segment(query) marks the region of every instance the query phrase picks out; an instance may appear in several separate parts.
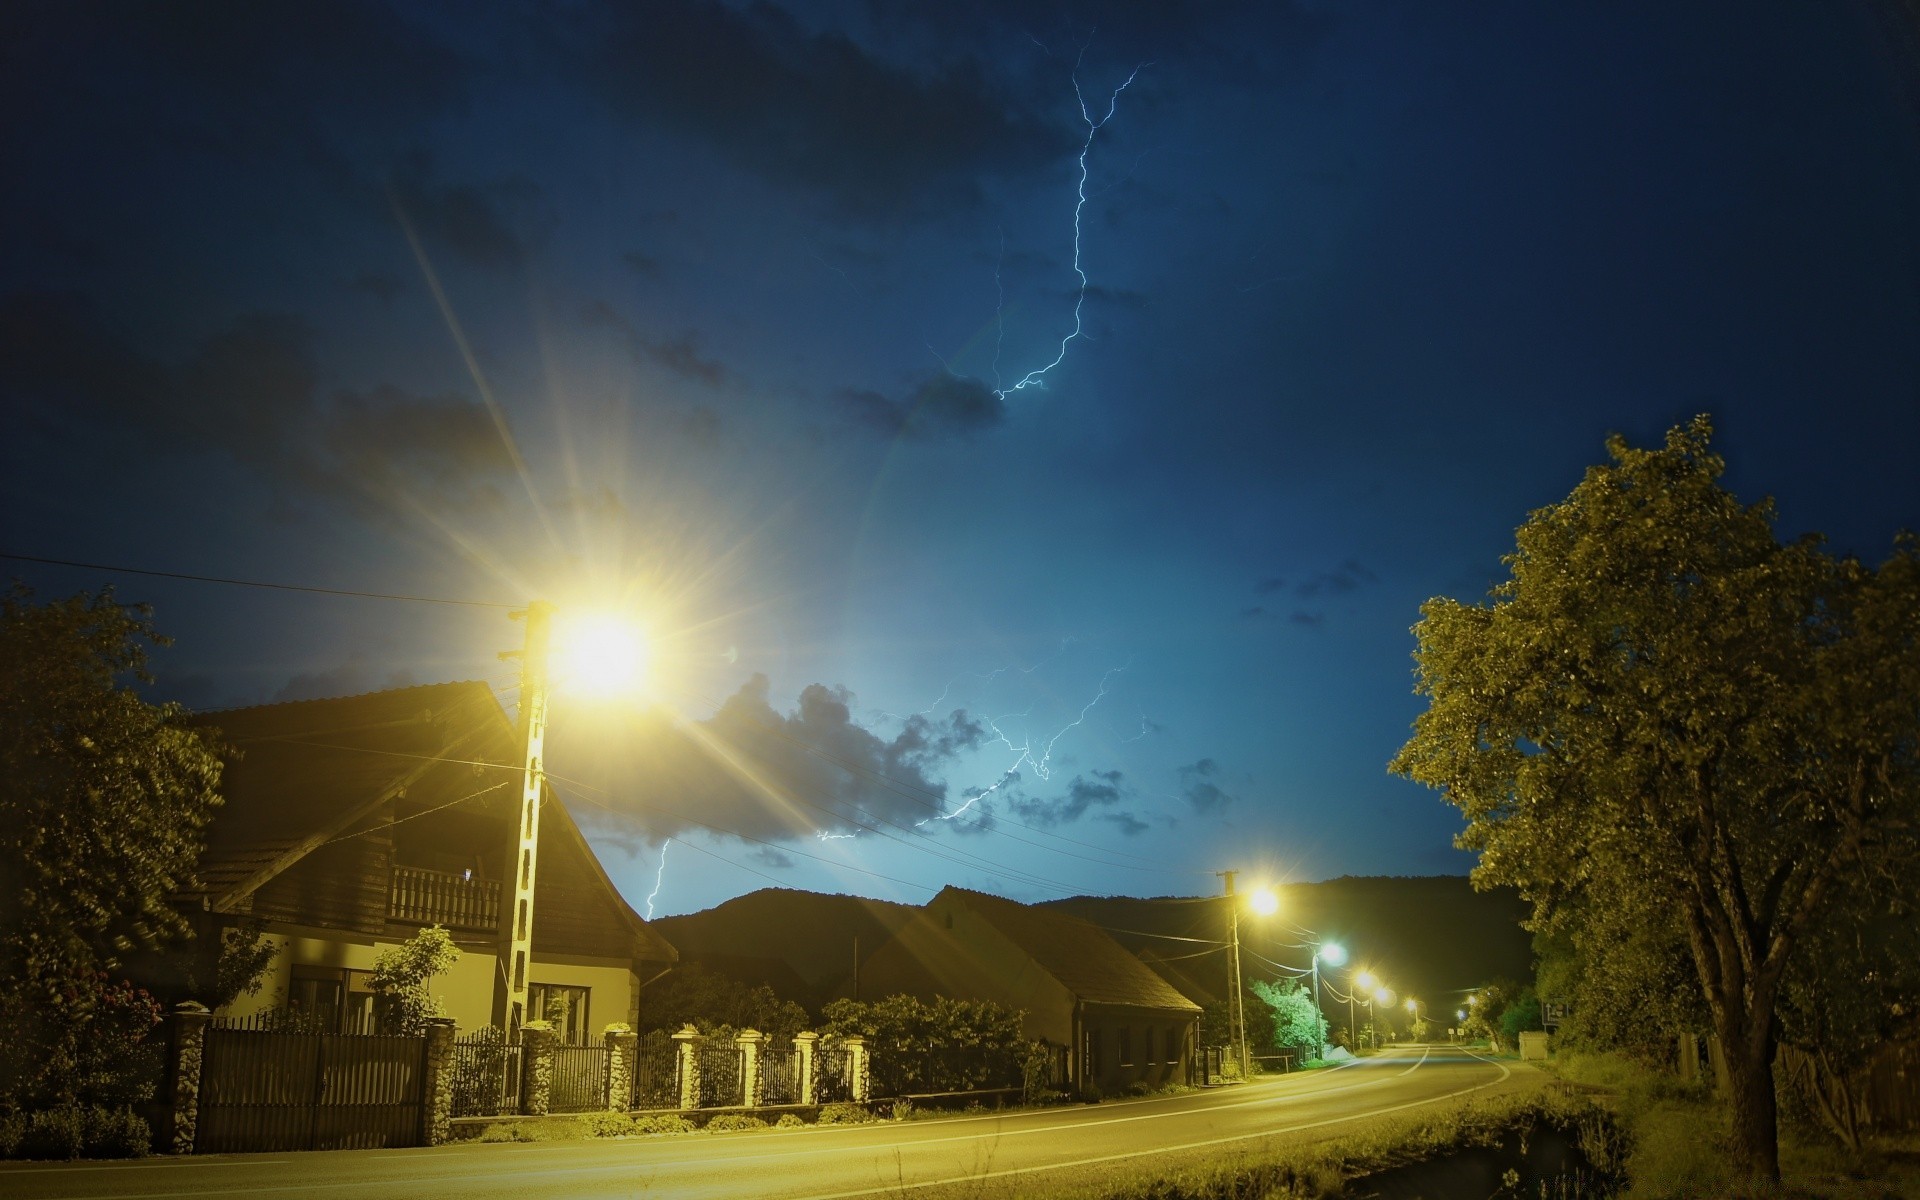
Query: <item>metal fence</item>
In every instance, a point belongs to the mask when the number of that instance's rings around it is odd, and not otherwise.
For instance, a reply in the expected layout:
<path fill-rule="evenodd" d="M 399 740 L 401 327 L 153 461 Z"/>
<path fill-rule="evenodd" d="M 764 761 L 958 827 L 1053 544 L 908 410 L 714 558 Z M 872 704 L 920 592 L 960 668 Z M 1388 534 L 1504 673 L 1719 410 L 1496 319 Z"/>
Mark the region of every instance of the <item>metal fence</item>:
<path fill-rule="evenodd" d="M 679 1053 L 678 1045 L 665 1030 L 656 1030 L 640 1037 L 638 1041 L 632 1104 L 634 1109 L 657 1109 L 678 1108 L 680 1094 Z"/>
<path fill-rule="evenodd" d="M 264 1022 L 215 1022 L 206 1030 L 195 1147 L 197 1153 L 248 1152 L 412 1146 L 421 1140 L 426 1041 L 423 1037 L 298 1032 L 258 1027 Z"/>
<path fill-rule="evenodd" d="M 456 1037 L 452 1057 L 452 1117 L 515 1115 L 520 1110 L 522 1047 L 517 1041 L 510 1041 L 500 1029 L 487 1027 Z"/>
<path fill-rule="evenodd" d="M 733 1045 L 705 1045 L 699 1051 L 700 1075 L 700 1089 L 699 1106 L 703 1108 L 736 1106 L 742 1103 L 742 1083 L 744 1052 Z"/>
<path fill-rule="evenodd" d="M 557 1046 L 553 1054 L 553 1069 L 549 1097 L 549 1111 L 556 1113 L 595 1111 L 606 1108 L 611 1053 L 602 1039 L 595 1038 L 584 1044 Z"/>
<path fill-rule="evenodd" d="M 821 1045 L 816 1053 L 817 1086 L 816 1095 L 821 1103 L 845 1102 L 852 1099 L 850 1056 L 843 1045 Z"/>
<path fill-rule="evenodd" d="M 759 1065 L 762 1103 L 769 1105 L 797 1103 L 800 1097 L 799 1076 L 800 1052 L 791 1048 L 775 1048 L 760 1050 Z"/>

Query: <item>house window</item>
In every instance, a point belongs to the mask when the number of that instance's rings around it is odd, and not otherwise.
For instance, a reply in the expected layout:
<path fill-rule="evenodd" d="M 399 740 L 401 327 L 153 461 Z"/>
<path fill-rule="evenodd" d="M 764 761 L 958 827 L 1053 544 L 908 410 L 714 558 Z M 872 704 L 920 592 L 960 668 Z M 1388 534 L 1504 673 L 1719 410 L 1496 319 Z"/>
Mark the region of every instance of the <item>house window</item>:
<path fill-rule="evenodd" d="M 287 1007 L 290 1012 L 298 1014 L 302 1027 L 316 1032 L 375 1033 L 375 994 L 372 988 L 373 971 L 301 966 L 295 965 L 289 985 Z"/>
<path fill-rule="evenodd" d="M 1130 1066 L 1134 1065 L 1131 1040 L 1131 1029 L 1127 1026 L 1121 1026 L 1118 1032 L 1119 1066 Z"/>
<path fill-rule="evenodd" d="M 1180 1060 L 1180 1032 L 1179 1027 L 1168 1029 L 1165 1041 L 1166 1062 L 1170 1064 L 1177 1064 Z"/>
<path fill-rule="evenodd" d="M 531 1019 L 544 1019 L 550 1021 L 560 1042 L 571 1045 L 583 1045 L 587 1038 L 589 1009 L 589 987 L 536 983 L 529 987 L 529 1011 Z"/>
<path fill-rule="evenodd" d="M 1155 1031 L 1153 1027 L 1147 1026 L 1143 1034 L 1143 1053 L 1142 1062 L 1149 1065 L 1156 1061 L 1154 1057 Z"/>

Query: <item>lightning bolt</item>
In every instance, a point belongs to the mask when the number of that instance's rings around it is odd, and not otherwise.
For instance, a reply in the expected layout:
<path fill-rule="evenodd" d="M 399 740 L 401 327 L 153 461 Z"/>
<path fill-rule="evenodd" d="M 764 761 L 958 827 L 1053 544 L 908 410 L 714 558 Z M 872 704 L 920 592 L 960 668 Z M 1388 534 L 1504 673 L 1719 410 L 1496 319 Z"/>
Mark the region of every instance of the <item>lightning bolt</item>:
<path fill-rule="evenodd" d="M 667 849 L 673 839 L 669 838 L 662 841 L 660 860 L 656 875 L 656 881 L 653 889 L 646 899 L 647 912 L 645 917 L 650 920 L 654 917 L 654 902 L 662 889 L 667 856 Z"/>
<path fill-rule="evenodd" d="M 1043 387 L 1045 376 L 1065 360 L 1070 343 L 1084 335 L 1082 313 L 1085 296 L 1090 282 L 1083 265 L 1082 254 L 1083 213 L 1088 200 L 1087 185 L 1089 177 L 1088 158 L 1098 132 L 1110 122 L 1116 113 L 1120 95 L 1131 86 L 1141 71 L 1154 63 L 1140 63 L 1111 94 L 1108 108 L 1104 116 L 1094 120 L 1078 80 L 1079 60 L 1071 80 L 1086 134 L 1078 159 L 1079 173 L 1073 219 L 1073 269 L 1080 282 L 1074 307 L 1073 327 L 1061 340 L 1055 358 L 1045 365 L 1029 372 L 1009 388 L 997 387 L 997 350 L 995 363 L 996 381 L 995 395 L 1003 400 L 1012 394 L 1033 387 Z M 999 286 L 999 270 L 996 266 L 996 285 Z"/>

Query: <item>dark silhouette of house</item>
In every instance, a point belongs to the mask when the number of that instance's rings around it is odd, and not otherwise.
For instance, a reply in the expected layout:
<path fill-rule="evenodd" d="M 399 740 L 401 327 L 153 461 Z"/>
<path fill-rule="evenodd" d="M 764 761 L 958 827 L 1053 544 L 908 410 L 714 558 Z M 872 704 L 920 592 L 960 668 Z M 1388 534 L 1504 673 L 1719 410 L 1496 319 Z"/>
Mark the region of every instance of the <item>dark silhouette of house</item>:
<path fill-rule="evenodd" d="M 229 747 L 221 807 L 208 828 L 198 892 L 181 898 L 213 925 L 253 918 L 279 948 L 263 989 L 231 1006 L 235 1014 L 285 1005 L 354 1025 L 370 1010 L 374 956 L 430 925 L 444 925 L 463 952 L 458 964 L 432 988 L 462 1029 L 498 1022 L 506 982 L 499 966 L 503 893 L 517 846 L 515 824 L 522 775 L 518 732 L 486 684 L 467 681 L 225 711 L 195 717 Z M 635 1023 L 642 982 L 674 962 L 677 954 L 622 898 L 563 805 L 548 789 L 541 809 L 530 971 L 532 1013 L 556 1018 L 562 1035 L 574 1041 L 608 1022 Z"/>
<path fill-rule="evenodd" d="M 1198 1007 L 1092 923 L 1074 916 L 956 887 L 945 888 L 864 963 L 860 973 L 861 996 L 870 999 L 893 994 L 990 1001 L 1023 1012 L 1026 1035 L 1067 1048 L 1068 1080 L 1083 1091 L 1091 1084 L 1106 1092 L 1141 1081 L 1150 1085 L 1189 1081 Z"/>

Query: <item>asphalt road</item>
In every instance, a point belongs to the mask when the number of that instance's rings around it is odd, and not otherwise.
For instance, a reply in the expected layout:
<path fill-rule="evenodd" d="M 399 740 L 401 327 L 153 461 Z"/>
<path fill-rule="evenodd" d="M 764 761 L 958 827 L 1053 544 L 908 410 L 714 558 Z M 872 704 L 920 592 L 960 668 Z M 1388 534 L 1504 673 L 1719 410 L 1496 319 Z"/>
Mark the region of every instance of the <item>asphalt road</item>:
<path fill-rule="evenodd" d="M 1539 1086 L 1538 1072 L 1437 1046 L 1403 1048 L 1342 1067 L 1162 1098 L 909 1122 L 724 1134 L 527 1144 L 463 1144 L 421 1149 L 172 1158 L 113 1163 L 0 1165 L 0 1195 L 10 1200 L 71 1200 L 259 1196 L 299 1200 L 437 1197 L 667 1197 L 676 1200 L 853 1200 L 857 1197 L 1046 1196 L 1204 1162 L 1221 1163 L 1264 1147 L 1337 1137 L 1368 1117 Z"/>

